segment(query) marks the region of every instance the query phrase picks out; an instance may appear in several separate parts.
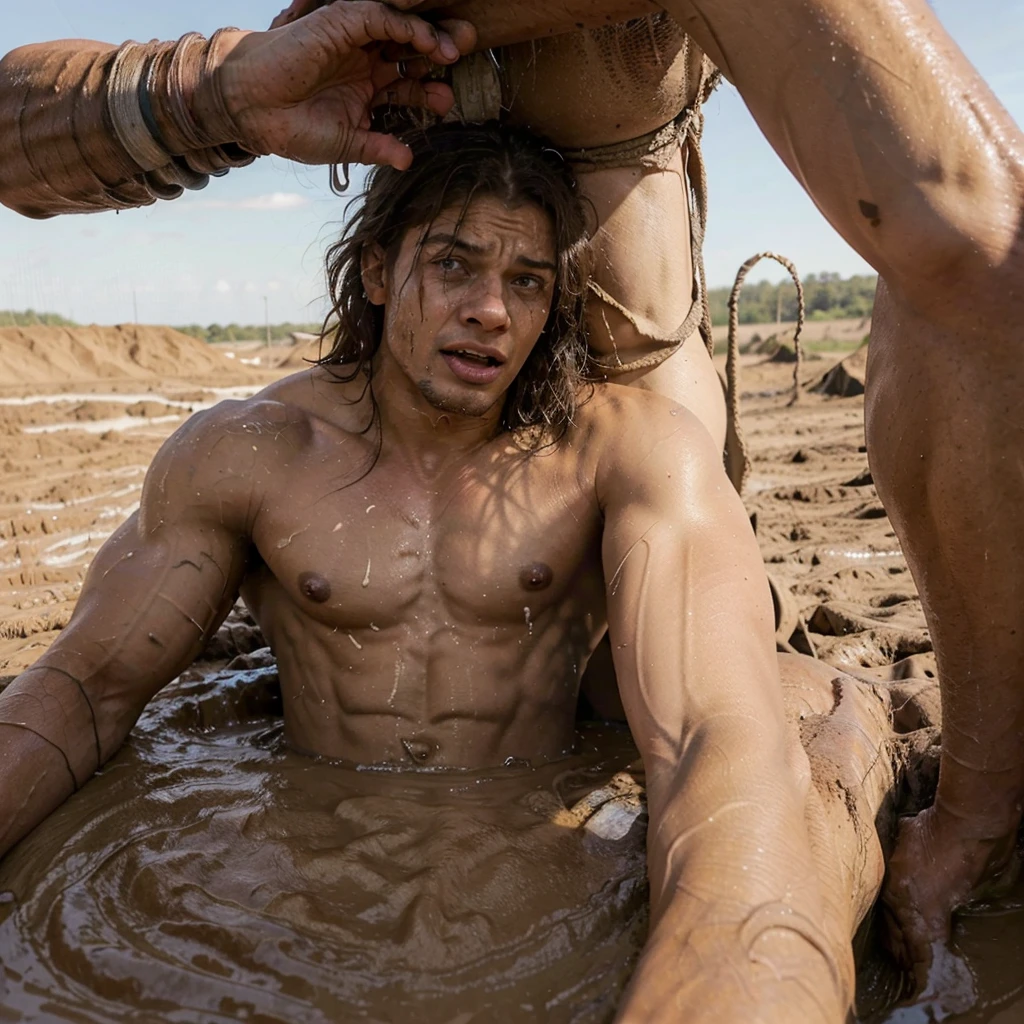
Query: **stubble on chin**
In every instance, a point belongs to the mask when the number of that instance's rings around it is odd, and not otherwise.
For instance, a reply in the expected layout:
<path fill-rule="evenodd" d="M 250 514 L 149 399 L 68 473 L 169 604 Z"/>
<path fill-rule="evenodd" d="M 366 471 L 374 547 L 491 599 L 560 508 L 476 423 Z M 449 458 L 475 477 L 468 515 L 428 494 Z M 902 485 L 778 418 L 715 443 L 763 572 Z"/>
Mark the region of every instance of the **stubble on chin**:
<path fill-rule="evenodd" d="M 467 402 L 464 397 L 447 396 L 440 391 L 431 379 L 424 379 L 417 382 L 417 388 L 432 407 L 442 412 L 469 417 L 484 417 L 493 407 L 494 401 L 485 395 L 479 395 L 476 402 Z"/>

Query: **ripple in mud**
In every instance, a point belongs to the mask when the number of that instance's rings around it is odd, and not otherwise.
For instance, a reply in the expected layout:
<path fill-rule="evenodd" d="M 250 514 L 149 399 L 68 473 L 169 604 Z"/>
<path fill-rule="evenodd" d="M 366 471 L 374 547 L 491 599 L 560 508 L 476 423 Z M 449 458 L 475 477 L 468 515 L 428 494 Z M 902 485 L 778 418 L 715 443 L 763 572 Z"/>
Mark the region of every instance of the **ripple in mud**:
<path fill-rule="evenodd" d="M 0 869 L 0 932 L 0 1019 L 17 1021 L 140 1022 L 423 1020 L 591 1022 L 610 1020 L 647 928 L 642 827 L 639 823 L 617 842 L 551 819 L 634 761 L 636 753 L 624 732 L 589 730 L 581 734 L 581 754 L 549 766 L 486 772 L 369 772 L 300 757 L 283 745 L 274 669 L 258 667 L 174 684 L 150 707 L 125 748 L 100 774 L 9 855 Z"/>

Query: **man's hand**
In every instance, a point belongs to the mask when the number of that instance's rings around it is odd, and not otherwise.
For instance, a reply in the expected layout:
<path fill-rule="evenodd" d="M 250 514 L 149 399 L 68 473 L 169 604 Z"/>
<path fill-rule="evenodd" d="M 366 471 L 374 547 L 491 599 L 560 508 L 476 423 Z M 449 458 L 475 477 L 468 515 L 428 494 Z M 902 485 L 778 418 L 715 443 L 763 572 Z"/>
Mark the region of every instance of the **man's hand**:
<path fill-rule="evenodd" d="M 357 162 L 407 168 L 412 160 L 410 149 L 391 136 L 369 131 L 372 107 L 385 102 L 422 107 L 444 116 L 454 102 L 450 86 L 403 76 L 403 67 L 384 56 L 389 43 L 411 49 L 435 64 L 451 64 L 475 45 L 475 32 L 467 22 L 449 20 L 442 28 L 380 3 L 353 0 L 329 5 L 268 32 L 230 32 L 220 36 L 216 71 L 197 90 L 194 113 L 201 125 L 222 124 L 225 113 L 234 131 L 230 140 L 257 154 L 273 154 L 310 164 Z M 420 73 L 425 62 L 416 60 L 412 74 Z"/>

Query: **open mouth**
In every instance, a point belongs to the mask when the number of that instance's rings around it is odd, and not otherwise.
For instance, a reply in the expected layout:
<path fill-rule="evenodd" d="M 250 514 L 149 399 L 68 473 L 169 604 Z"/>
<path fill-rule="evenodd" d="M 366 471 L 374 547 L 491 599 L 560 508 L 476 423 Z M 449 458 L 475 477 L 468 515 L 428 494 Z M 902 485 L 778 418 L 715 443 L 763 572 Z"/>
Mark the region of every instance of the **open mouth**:
<path fill-rule="evenodd" d="M 453 348 L 440 351 L 442 357 L 454 375 L 465 383 L 474 384 L 489 384 L 500 376 L 505 359 L 501 354 L 465 348 Z"/>
<path fill-rule="evenodd" d="M 470 363 L 486 367 L 497 367 L 503 364 L 504 360 L 491 355 L 466 349 L 451 349 L 441 352 L 445 356 L 455 356 L 462 360 Z"/>

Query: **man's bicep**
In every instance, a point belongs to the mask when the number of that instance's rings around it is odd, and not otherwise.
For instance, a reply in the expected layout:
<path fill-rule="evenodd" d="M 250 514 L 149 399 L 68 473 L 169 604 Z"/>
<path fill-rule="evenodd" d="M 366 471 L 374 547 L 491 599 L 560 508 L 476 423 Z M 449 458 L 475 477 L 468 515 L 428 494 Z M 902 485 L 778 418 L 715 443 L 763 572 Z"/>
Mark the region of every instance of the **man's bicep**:
<path fill-rule="evenodd" d="M 197 476 L 181 448 L 172 444 L 160 452 L 147 477 L 140 510 L 121 526 L 102 547 L 91 566 L 71 622 L 42 662 L 65 672 L 79 682 L 110 742 L 116 745 L 148 700 L 191 662 L 230 609 L 238 593 L 250 545 L 237 515 L 223 514 L 226 504 L 210 484 Z"/>
<path fill-rule="evenodd" d="M 718 716 L 754 716 L 782 722 L 770 597 L 761 559 L 743 507 L 724 474 L 707 433 L 695 426 L 665 437 L 641 459 L 624 460 L 620 478 L 607 481 L 603 551 L 608 597 L 609 630 L 623 704 L 638 742 L 659 758 L 678 760 L 687 737 Z"/>

